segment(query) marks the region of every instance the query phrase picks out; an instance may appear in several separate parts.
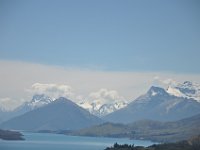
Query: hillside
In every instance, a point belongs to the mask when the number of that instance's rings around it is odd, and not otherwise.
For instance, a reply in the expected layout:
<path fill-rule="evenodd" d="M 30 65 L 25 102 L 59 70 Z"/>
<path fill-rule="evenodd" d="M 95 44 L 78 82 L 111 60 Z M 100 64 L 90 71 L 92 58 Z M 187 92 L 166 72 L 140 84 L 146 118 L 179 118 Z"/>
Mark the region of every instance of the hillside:
<path fill-rule="evenodd" d="M 199 135 L 200 133 L 200 114 L 192 117 L 172 122 L 162 122 L 147 120 L 139 121 L 132 123 L 128 124 L 124 124 L 106 123 L 88 128 L 79 130 L 74 132 L 73 135 L 90 136 L 114 137 L 127 137 L 133 139 L 142 139 L 155 141 L 160 142 L 173 142 L 187 139 L 193 136 Z"/>

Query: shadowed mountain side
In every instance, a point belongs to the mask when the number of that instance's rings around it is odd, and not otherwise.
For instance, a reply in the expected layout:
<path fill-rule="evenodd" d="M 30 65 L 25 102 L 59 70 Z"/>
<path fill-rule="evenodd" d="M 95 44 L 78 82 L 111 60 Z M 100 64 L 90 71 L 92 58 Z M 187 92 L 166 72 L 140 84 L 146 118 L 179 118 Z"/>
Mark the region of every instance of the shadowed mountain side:
<path fill-rule="evenodd" d="M 78 129 L 101 123 L 102 123 L 102 120 L 97 117 L 92 115 L 87 111 L 77 105 L 71 101 L 61 97 L 61 98 L 58 99 L 49 104 L 34 110 L 26 113 L 20 116 L 16 117 L 1 124 L 1 128 L 9 129 L 26 130 L 36 131 L 37 130 L 71 130 Z"/>

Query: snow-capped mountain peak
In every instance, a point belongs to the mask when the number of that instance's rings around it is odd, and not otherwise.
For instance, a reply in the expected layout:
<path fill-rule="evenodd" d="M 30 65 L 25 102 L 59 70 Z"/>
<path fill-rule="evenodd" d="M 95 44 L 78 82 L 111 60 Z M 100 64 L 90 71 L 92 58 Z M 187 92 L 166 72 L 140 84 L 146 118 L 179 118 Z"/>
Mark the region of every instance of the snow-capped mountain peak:
<path fill-rule="evenodd" d="M 179 97 L 184 97 L 184 94 L 182 93 L 177 89 L 170 86 L 167 88 L 167 92 L 171 95 Z"/>
<path fill-rule="evenodd" d="M 123 101 L 121 101 L 110 103 L 103 103 L 102 101 L 102 103 L 99 101 L 92 101 L 94 102 L 84 101 L 86 102 L 81 102 L 77 104 L 81 107 L 82 107 L 90 112 L 90 113 L 95 115 L 101 117 L 113 112 L 126 106 L 127 106 L 127 102 Z"/>
<path fill-rule="evenodd" d="M 186 81 L 182 83 L 178 83 L 175 85 L 169 85 L 167 89 L 167 92 L 171 95 L 173 95 L 179 97 L 191 98 L 197 100 L 199 103 L 200 101 L 200 85 L 196 83 L 193 83 L 189 81 Z"/>
<path fill-rule="evenodd" d="M 38 94 L 34 95 L 32 99 L 28 104 L 29 107 L 31 107 L 31 109 L 39 108 L 40 107 L 48 104 L 52 102 L 53 100 L 53 99 L 43 94 Z"/>

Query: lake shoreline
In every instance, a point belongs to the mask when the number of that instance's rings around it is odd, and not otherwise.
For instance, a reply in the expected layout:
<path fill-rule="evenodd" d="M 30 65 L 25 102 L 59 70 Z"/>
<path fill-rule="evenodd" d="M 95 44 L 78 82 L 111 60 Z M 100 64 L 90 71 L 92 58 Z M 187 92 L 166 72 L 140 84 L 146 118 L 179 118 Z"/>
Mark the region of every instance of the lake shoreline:
<path fill-rule="evenodd" d="M 123 138 L 116 138 L 96 137 L 71 136 L 67 135 L 50 133 L 37 133 L 27 132 L 21 131 L 21 132 L 24 136 L 25 140 L 23 141 L 0 141 L 0 149 L 9 150 L 28 150 L 26 149 L 33 150 L 42 150 L 44 149 L 53 150 L 57 149 L 62 150 L 70 149 L 71 150 L 102 150 L 109 146 L 111 146 L 115 143 L 126 144 L 126 143 L 130 144 L 134 144 L 140 146 L 149 146 L 156 143 L 150 142 L 152 141 L 136 140 L 132 140 Z"/>

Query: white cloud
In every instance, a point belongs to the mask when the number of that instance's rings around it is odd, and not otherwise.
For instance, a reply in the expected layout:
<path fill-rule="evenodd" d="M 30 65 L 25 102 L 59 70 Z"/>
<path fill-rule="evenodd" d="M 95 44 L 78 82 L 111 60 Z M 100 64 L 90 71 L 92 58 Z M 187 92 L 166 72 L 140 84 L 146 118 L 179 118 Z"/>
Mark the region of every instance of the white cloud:
<path fill-rule="evenodd" d="M 173 80 L 175 79 L 169 78 L 164 78 L 157 76 L 155 76 L 153 82 L 154 85 L 157 86 L 167 88 L 169 86 L 177 85 L 177 81 Z"/>
<path fill-rule="evenodd" d="M 38 94 L 44 94 L 54 99 L 61 97 L 65 97 L 69 99 L 73 99 L 74 97 L 74 95 L 72 87 L 68 85 L 58 84 L 46 84 L 38 83 L 34 83 L 29 91 L 33 93 L 33 95 Z"/>
<path fill-rule="evenodd" d="M 100 89 L 99 91 L 90 93 L 88 98 L 91 102 L 92 101 L 104 103 L 111 103 L 119 101 L 125 100 L 124 97 L 119 95 L 117 91 L 113 90 L 109 90 L 104 88 Z"/>
<path fill-rule="evenodd" d="M 17 100 L 7 97 L 3 98 L 0 98 L 0 109 L 4 111 L 9 111 L 13 110 L 17 107 L 24 103 L 24 100 L 23 99 L 19 100 Z"/>
<path fill-rule="evenodd" d="M 126 72 L 104 71 L 78 69 L 78 68 L 73 69 L 71 68 L 64 68 L 56 66 L 51 66 L 24 62 L 12 61 L 0 61 L 0 95 L 2 98 L 6 97 L 10 97 L 11 100 L 16 100 L 13 103 L 12 107 L 17 106 L 22 100 L 26 101 L 30 101 L 32 99 L 33 93 L 27 92 L 26 88 L 34 91 L 50 93 L 51 89 L 55 92 L 52 96 L 56 97 L 59 96 L 72 96 L 74 101 L 79 101 L 82 99 L 87 98 L 89 94 L 93 91 L 99 91 L 102 87 L 108 89 L 116 89 L 114 90 L 120 93 L 119 95 L 128 101 L 134 100 L 136 98 L 147 91 L 150 87 L 156 83 L 154 77 L 158 78 L 166 83 L 170 81 L 163 81 L 166 79 L 172 79 L 178 82 L 183 82 L 187 80 L 194 82 L 200 83 L 200 74 L 181 74 L 165 72 Z M 110 99 L 117 95 L 115 92 L 111 92 Z M 53 85 L 48 83 L 55 83 Z M 9 102 L 8 105 L 12 105 Z M 46 85 L 42 83 L 47 83 Z M 106 95 L 106 92 L 103 93 Z M 30 86 L 35 85 L 32 87 Z"/>

